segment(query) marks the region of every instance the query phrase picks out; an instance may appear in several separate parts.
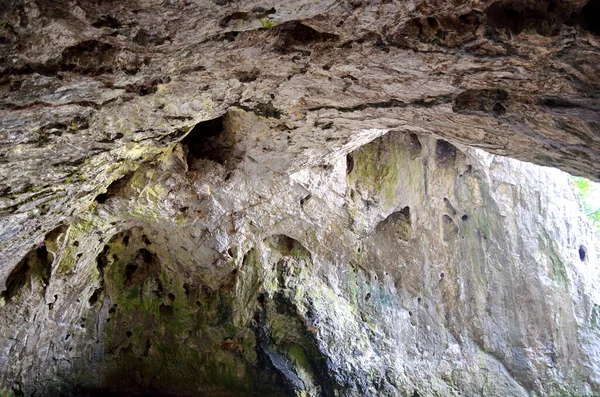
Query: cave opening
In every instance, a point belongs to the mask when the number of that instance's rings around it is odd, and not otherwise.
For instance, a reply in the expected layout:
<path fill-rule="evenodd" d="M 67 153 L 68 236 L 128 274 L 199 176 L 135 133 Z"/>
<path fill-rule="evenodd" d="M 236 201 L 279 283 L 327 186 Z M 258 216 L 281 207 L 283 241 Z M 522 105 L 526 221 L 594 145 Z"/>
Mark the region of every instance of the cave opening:
<path fill-rule="evenodd" d="M 580 246 L 578 251 L 580 260 L 583 261 L 585 261 L 586 257 L 586 250 L 584 246 Z"/>
<path fill-rule="evenodd" d="M 97 195 L 94 200 L 96 203 L 101 205 L 106 203 L 110 199 L 122 193 L 131 180 L 135 172 L 129 172 L 124 175 L 116 179 L 107 187 L 105 192 Z"/>
<path fill-rule="evenodd" d="M 437 140 L 436 143 L 435 153 L 437 165 L 441 167 L 445 168 L 449 167 L 453 165 L 456 159 L 457 154 L 457 150 L 455 146 L 448 142 L 443 140 Z"/>
<path fill-rule="evenodd" d="M 233 133 L 228 126 L 228 115 L 226 114 L 219 117 L 197 123 L 190 131 L 181 142 L 186 157 L 189 171 L 199 171 L 206 167 L 206 161 L 212 161 L 231 169 L 241 160 L 240 155 L 235 150 L 235 138 Z"/>
<path fill-rule="evenodd" d="M 98 285 L 89 298 L 85 318 L 81 318 L 81 329 L 102 341 L 100 350 L 70 374 L 63 374 L 64 379 L 74 378 L 72 395 L 93 396 L 246 396 L 262 395 L 296 396 L 298 390 L 320 390 L 320 396 L 334 396 L 335 381 L 329 376 L 326 359 L 320 351 L 314 335 L 299 315 L 298 309 L 285 294 L 268 294 L 258 289 L 252 291 L 246 319 L 240 323 L 234 320 L 241 297 L 231 284 L 243 282 L 257 257 L 253 250 L 245 254 L 242 267 L 232 269 L 233 281 L 226 275 L 218 285 L 212 285 L 179 263 L 172 263 L 163 257 L 165 241 L 158 239 L 152 242 L 152 249 L 147 244 L 151 231 L 138 226 L 113 235 L 97 255 Z M 294 239 L 281 235 L 267 240 L 281 255 L 309 257 L 309 253 Z M 81 335 L 72 331 L 62 338 L 69 343 L 79 343 Z M 85 372 L 99 367 L 101 376 L 91 377 Z"/>
<path fill-rule="evenodd" d="M 46 245 L 42 244 L 29 252 L 13 269 L 9 274 L 5 283 L 5 289 L 0 293 L 0 297 L 6 302 L 12 301 L 28 283 L 31 284 L 37 279 L 41 281 L 43 288 L 48 285 L 51 275 L 53 256 L 48 251 Z"/>
<path fill-rule="evenodd" d="M 600 0 L 591 0 L 582 8 L 581 13 L 583 19 L 585 27 L 595 35 L 600 35 Z"/>
<path fill-rule="evenodd" d="M 436 395 L 525 395 L 582 394 L 600 392 L 600 311 L 598 245 L 587 221 L 600 230 L 600 211 L 584 186 L 576 182 L 583 205 L 578 205 L 567 175 L 516 162 L 520 159 L 600 179 L 597 72 L 600 0 L 476 0 L 400 2 L 350 0 L 333 5 L 316 2 L 265 4 L 224 0 L 171 5 L 164 20 L 162 2 L 67 2 L 14 0 L 0 19 L 0 39 L 5 55 L 1 73 L 0 204 L 0 394 L 31 395 L 259 396 Z M 42 235 L 61 221 L 70 227 L 51 239 Z"/>

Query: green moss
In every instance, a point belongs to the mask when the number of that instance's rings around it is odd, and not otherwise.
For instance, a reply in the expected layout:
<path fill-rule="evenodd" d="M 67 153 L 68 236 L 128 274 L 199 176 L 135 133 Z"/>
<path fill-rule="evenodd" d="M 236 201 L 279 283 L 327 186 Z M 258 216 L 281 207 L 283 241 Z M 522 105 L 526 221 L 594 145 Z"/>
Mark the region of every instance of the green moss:
<path fill-rule="evenodd" d="M 72 253 L 71 250 L 67 250 L 69 251 L 64 253 L 64 258 L 60 263 L 57 269 L 57 273 L 60 274 L 66 274 L 72 271 L 76 263 Z"/>
<path fill-rule="evenodd" d="M 276 23 L 268 18 L 261 18 L 260 20 L 262 28 L 266 28 L 265 29 L 271 28 L 277 26 L 277 23 Z"/>
<path fill-rule="evenodd" d="M 286 351 L 292 360 L 295 365 L 304 368 L 310 368 L 310 363 L 303 349 L 300 345 L 296 344 L 292 344 L 287 347 Z"/>
<path fill-rule="evenodd" d="M 114 351 L 117 359 L 113 359 L 115 382 L 119 382 L 128 371 L 139 371 L 158 385 L 188 385 L 207 384 L 214 388 L 241 395 L 249 394 L 252 384 L 248 377 L 243 352 L 247 348 L 252 354 L 253 334 L 245 335 L 244 345 L 234 341 L 230 347 L 221 344 L 238 333 L 238 329 L 231 324 L 233 297 L 218 291 L 205 296 L 198 292 L 186 290 L 183 286 L 186 281 L 182 275 L 162 265 L 156 255 L 150 262 L 140 263 L 132 243 L 125 247 L 117 240 L 108 244 L 111 248 L 108 256 L 112 258 L 115 253 L 118 259 L 105 268 L 105 299 L 109 299 L 109 307 L 114 309 L 109 315 L 110 321 L 104 325 L 103 336 L 108 351 Z M 127 273 L 127 266 L 134 263 L 138 266 L 135 271 Z"/>
<path fill-rule="evenodd" d="M 0 397 L 15 397 L 15 392 L 14 394 L 13 390 L 2 388 L 4 389 L 0 389 Z"/>
<path fill-rule="evenodd" d="M 347 177 L 348 185 L 359 187 L 359 191 L 366 189 L 371 200 L 383 200 L 386 205 L 393 205 L 398 188 L 399 178 L 398 170 L 400 166 L 408 163 L 408 156 L 404 149 L 396 142 L 387 142 L 381 138 L 373 142 L 362 147 L 349 155 L 352 158 L 353 166 L 352 170 Z"/>
<path fill-rule="evenodd" d="M 490 226 L 488 222 L 487 216 L 483 215 L 479 215 L 481 216 L 477 216 L 477 221 L 478 225 L 483 237 L 487 239 L 491 237 L 491 231 Z"/>

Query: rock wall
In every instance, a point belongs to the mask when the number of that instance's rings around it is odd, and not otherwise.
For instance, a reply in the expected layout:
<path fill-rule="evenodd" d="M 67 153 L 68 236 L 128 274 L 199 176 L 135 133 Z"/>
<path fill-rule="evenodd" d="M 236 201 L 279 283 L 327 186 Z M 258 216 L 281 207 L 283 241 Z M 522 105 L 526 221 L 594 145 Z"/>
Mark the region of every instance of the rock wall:
<path fill-rule="evenodd" d="M 490 151 L 600 180 L 599 101 L 598 0 L 538 1 L 427 1 L 393 2 L 373 0 L 323 1 L 201 1 L 179 0 L 91 1 L 15 0 L 0 6 L 0 209 L 3 221 L 0 225 L 0 263 L 0 280 L 4 280 L 13 266 L 53 227 L 79 213 L 103 189 L 180 139 L 199 122 L 220 117 L 232 106 L 275 120 L 287 142 L 269 143 L 273 156 L 295 153 L 309 159 L 359 145 L 365 129 L 433 134 Z"/>
<path fill-rule="evenodd" d="M 10 273 L 2 297 L 1 384 L 25 395 L 57 395 L 119 393 L 134 395 L 187 395 L 436 396 L 581 396 L 600 392 L 599 275 L 598 240 L 582 212 L 566 173 L 492 155 L 426 136 L 391 132 L 355 149 L 285 173 L 272 169 L 273 158 L 251 156 L 254 145 L 277 140 L 276 130 L 263 135 L 265 119 L 242 110 L 231 110 L 221 119 L 197 126 L 189 137 L 109 186 L 82 214 L 48 234 Z M 238 128 L 253 131 L 236 140 Z"/>
<path fill-rule="evenodd" d="M 358 1 L 100 1 L 16 0 L 0 6 L 0 388 L 16 395 L 217 395 L 573 396 L 600 394 L 598 244 L 578 204 L 567 174 L 498 156 L 505 155 L 600 180 L 599 1 Z"/>

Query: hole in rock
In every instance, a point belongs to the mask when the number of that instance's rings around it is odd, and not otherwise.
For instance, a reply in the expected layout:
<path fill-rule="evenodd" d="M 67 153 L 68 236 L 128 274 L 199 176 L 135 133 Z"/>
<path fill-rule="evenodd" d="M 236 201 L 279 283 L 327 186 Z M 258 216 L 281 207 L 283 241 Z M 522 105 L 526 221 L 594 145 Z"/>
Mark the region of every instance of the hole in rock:
<path fill-rule="evenodd" d="M 192 289 L 191 285 L 189 283 L 185 283 L 184 282 L 183 287 L 186 297 L 187 298 L 189 299 L 190 295 L 191 295 Z"/>
<path fill-rule="evenodd" d="M 585 261 L 586 257 L 586 248 L 584 246 L 580 246 L 578 251 L 579 255 L 581 261 Z"/>
<path fill-rule="evenodd" d="M 274 248 L 284 255 L 293 256 L 302 252 L 306 251 L 304 247 L 296 240 L 288 236 L 282 234 L 280 235 L 274 235 L 269 237 L 264 240 L 268 245 Z"/>
<path fill-rule="evenodd" d="M 210 286 L 206 285 L 202 285 L 201 288 L 202 298 L 209 298 L 213 296 L 215 292 Z"/>
<path fill-rule="evenodd" d="M 99 204 L 103 204 L 105 203 L 107 199 L 107 194 L 105 193 L 103 193 L 96 196 L 95 201 Z"/>
<path fill-rule="evenodd" d="M 465 114 L 477 114 L 481 112 L 486 113 L 492 113 L 497 116 L 505 113 L 507 107 L 502 104 L 509 100 L 509 95 L 506 90 L 494 88 L 488 89 L 469 89 L 462 92 L 454 99 L 452 108 L 454 112 Z"/>
<path fill-rule="evenodd" d="M 304 207 L 305 204 L 310 200 L 312 196 L 310 194 L 306 196 L 300 200 L 300 206 L 303 207 Z"/>
<path fill-rule="evenodd" d="M 233 27 L 237 23 L 248 20 L 248 19 L 250 15 L 248 12 L 244 11 L 237 11 L 222 19 L 219 24 L 222 28 Z"/>
<path fill-rule="evenodd" d="M 168 317 L 172 317 L 173 315 L 173 309 L 171 306 L 163 304 L 162 303 L 159 307 L 159 312 L 161 316 Z"/>
<path fill-rule="evenodd" d="M 104 377 L 93 392 L 80 393 L 77 389 L 67 395 L 142 395 L 159 396 L 208 395 L 294 395 L 285 376 L 293 376 L 301 370 L 309 372 L 316 385 L 324 390 L 323 395 L 333 395 L 334 382 L 329 378 L 326 361 L 313 337 L 319 331 L 318 324 L 308 326 L 298 310 L 283 293 L 277 300 L 257 288 L 244 297 L 252 307 L 246 326 L 248 330 L 241 333 L 230 324 L 236 307 L 233 303 L 236 293 L 219 289 L 213 290 L 199 277 L 184 271 L 175 263 L 162 264 L 161 257 L 145 249 L 141 239 L 142 231 L 134 228 L 126 233 L 133 233 L 129 247 L 125 248 L 121 242 L 124 235 L 118 234 L 107 244 L 108 248 L 102 253 L 109 258 L 104 268 L 104 292 L 95 291 L 90 311 L 90 343 L 94 345 L 96 328 L 103 328 L 102 341 L 94 346 L 108 360 L 100 361 L 97 366 Z M 285 256 L 308 258 L 310 254 L 298 241 L 286 236 L 274 236 L 266 239 L 265 244 L 278 252 L 277 258 Z M 280 320 L 291 331 L 286 333 L 286 339 L 280 342 L 270 336 L 273 320 Z M 233 365 L 238 371 L 232 387 L 232 376 L 207 378 L 207 371 L 226 371 Z M 245 255 L 248 268 L 259 258 L 259 254 L 251 250 Z M 253 361 L 245 361 L 244 356 L 248 353 L 258 358 Z M 113 253 L 118 253 L 119 261 L 112 262 Z M 109 312 L 109 318 L 102 314 L 101 306 Z M 130 285 L 123 285 L 124 277 L 129 279 Z M 293 357 L 302 358 L 300 367 Z M 308 306 L 306 317 L 313 317 Z M 86 320 L 82 319 L 77 324 L 83 327 Z M 141 387 L 139 378 L 147 383 Z M 128 275 L 123 276 L 129 264 Z M 165 292 L 155 295 L 157 289 Z M 251 390 L 241 394 L 239 390 Z M 113 305 L 118 302 L 118 311 Z M 233 341 L 224 344 L 223 340 Z"/>
<path fill-rule="evenodd" d="M 468 219 L 468 215 L 465 214 L 466 215 L 464 215 L 460 218 L 464 221 L 467 221 Z"/>
<path fill-rule="evenodd" d="M 261 72 L 257 69 L 255 68 L 249 71 L 241 71 L 237 72 L 237 76 L 238 80 L 242 83 L 247 83 L 255 81 L 259 76 Z"/>
<path fill-rule="evenodd" d="M 137 265 L 133 264 L 129 264 L 125 266 L 125 283 L 130 282 L 133 275 L 137 269 Z"/>
<path fill-rule="evenodd" d="M 82 73 L 94 75 L 113 71 L 116 67 L 119 49 L 113 45 L 95 40 L 87 40 L 66 48 L 62 52 L 60 62 L 55 66 L 57 70 L 70 71 L 76 71 Z"/>
<path fill-rule="evenodd" d="M 144 242 L 145 245 L 149 245 L 153 244 L 151 242 L 145 234 L 144 233 L 141 237 L 143 242 Z"/>
<path fill-rule="evenodd" d="M 32 250 L 15 266 L 6 279 L 5 289 L 0 295 L 9 303 L 28 282 L 31 286 L 33 281 L 36 277 L 40 277 L 44 288 L 48 285 L 51 276 L 52 264 L 52 256 L 47 250 L 45 245 L 42 245 L 37 248 Z"/>
<path fill-rule="evenodd" d="M 107 188 L 106 192 L 100 194 L 96 196 L 95 201 L 99 204 L 104 204 L 108 200 L 113 197 L 118 195 L 129 183 L 134 173 L 130 172 L 122 177 L 117 179 L 110 184 Z"/>
<path fill-rule="evenodd" d="M 332 42 L 338 40 L 338 35 L 324 32 L 320 32 L 311 27 L 296 21 L 284 23 L 278 26 L 279 36 L 279 44 L 282 51 L 287 52 L 293 45 L 308 45 L 312 43 Z"/>
<path fill-rule="evenodd" d="M 491 6 L 487 8 L 486 12 L 490 25 L 496 28 L 505 29 L 515 34 L 522 32 L 525 28 L 525 15 L 524 13 L 517 4 L 511 4 L 514 2 L 507 2 L 499 1 L 492 4 Z"/>
<path fill-rule="evenodd" d="M 24 397 L 25 395 L 23 391 L 21 390 L 22 388 L 21 384 L 19 382 L 15 382 L 15 383 L 11 389 L 13 393 L 14 397 Z"/>
<path fill-rule="evenodd" d="M 411 218 L 410 207 L 406 206 L 399 211 L 397 211 L 389 215 L 386 219 L 379 223 L 376 227 L 377 232 L 391 237 L 396 240 L 408 241 L 412 235 L 412 222 Z"/>
<path fill-rule="evenodd" d="M 257 301 L 260 303 L 258 304 L 264 305 L 265 301 L 265 294 L 263 293 L 258 296 Z"/>
<path fill-rule="evenodd" d="M 104 274 L 104 268 L 107 266 L 108 262 L 108 252 L 110 248 L 108 245 L 105 245 L 102 252 L 100 253 L 96 259 L 97 267 L 98 271 L 101 276 Z"/>
<path fill-rule="evenodd" d="M 600 2 L 596 0 L 591 0 L 579 10 L 577 8 L 581 3 L 551 0 L 526 1 L 514 0 L 500 0 L 488 7 L 486 11 L 488 22 L 491 27 L 507 31 L 513 34 L 518 34 L 525 30 L 532 31 L 544 36 L 553 36 L 559 34 L 563 24 L 571 26 L 577 24 L 593 33 L 598 35 L 598 24 L 600 13 Z"/>
<path fill-rule="evenodd" d="M 266 16 L 271 15 L 276 13 L 276 9 L 273 7 L 272 7 L 268 9 L 264 7 L 260 6 L 255 6 L 257 7 L 253 7 L 251 11 L 259 16 Z"/>
<path fill-rule="evenodd" d="M 443 140 L 437 140 L 436 143 L 435 153 L 437 165 L 441 167 L 446 168 L 451 166 L 454 164 L 457 154 L 457 149 L 451 144 Z"/>
<path fill-rule="evenodd" d="M 93 27 L 98 28 L 107 27 L 113 29 L 117 29 L 121 27 L 121 23 L 116 19 L 114 15 L 102 15 L 93 23 L 92 24 Z"/>
<path fill-rule="evenodd" d="M 581 12 L 586 28 L 590 31 L 596 35 L 600 35 L 600 0 L 591 0 L 582 8 Z"/>
<path fill-rule="evenodd" d="M 124 279 L 125 286 L 129 286 L 138 285 L 143 282 L 158 265 L 158 260 L 156 255 L 144 248 L 142 248 L 137 251 L 133 263 L 129 263 L 125 266 L 124 275 L 125 281 Z M 161 282 L 157 279 L 157 286 L 159 295 L 162 295 L 163 291 L 163 287 Z"/>
<path fill-rule="evenodd" d="M 141 46 L 147 46 L 151 45 L 158 46 L 163 44 L 171 39 L 170 35 L 165 36 L 161 36 L 156 34 L 153 34 L 141 28 L 134 37 L 133 42 Z"/>
<path fill-rule="evenodd" d="M 439 27 L 439 23 L 437 19 L 433 17 L 429 16 L 431 17 L 427 17 L 427 23 L 431 28 L 436 29 Z"/>
<path fill-rule="evenodd" d="M 353 171 L 354 167 L 354 159 L 351 153 L 346 156 L 346 173 L 349 174 Z"/>
<path fill-rule="evenodd" d="M 506 113 L 506 109 L 502 104 L 498 103 L 495 103 L 493 107 L 493 113 L 497 116 L 503 115 Z"/>
<path fill-rule="evenodd" d="M 446 197 L 442 200 L 444 200 L 444 205 L 446 209 L 446 210 L 451 216 L 455 216 L 457 213 L 457 212 L 450 202 L 450 200 Z"/>
<path fill-rule="evenodd" d="M 233 156 L 235 138 L 227 128 L 226 116 L 222 116 L 214 119 L 203 121 L 195 125 L 192 129 L 181 142 L 183 147 L 184 152 L 187 156 L 188 169 L 192 171 L 197 171 L 205 168 L 207 160 L 213 161 L 226 166 L 232 167 L 241 160 Z"/>
<path fill-rule="evenodd" d="M 238 251 L 237 247 L 229 247 L 227 251 L 228 255 L 232 258 L 236 258 L 237 256 Z"/>

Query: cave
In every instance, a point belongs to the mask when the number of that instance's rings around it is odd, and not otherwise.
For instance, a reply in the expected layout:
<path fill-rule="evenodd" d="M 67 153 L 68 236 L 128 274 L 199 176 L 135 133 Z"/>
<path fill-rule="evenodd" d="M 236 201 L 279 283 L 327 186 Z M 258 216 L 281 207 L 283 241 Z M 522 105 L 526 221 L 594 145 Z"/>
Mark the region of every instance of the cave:
<path fill-rule="evenodd" d="M 235 137 L 230 129 L 226 128 L 227 122 L 227 114 L 216 118 L 203 121 L 198 123 L 189 131 L 181 142 L 185 154 L 186 152 L 188 169 L 192 171 L 197 171 L 204 165 L 207 160 L 215 162 L 225 166 L 230 169 L 234 169 L 236 164 L 241 160 L 240 156 L 235 147 Z"/>
<path fill-rule="evenodd" d="M 600 395 L 600 138 L 600 61 L 597 0 L 368 2 L 358 0 L 307 2 L 280 0 L 265 5 L 247 0 L 160 2 L 14 0 L 0 9 L 0 392 L 1 396 L 368 396 L 503 396 L 574 397 Z"/>

